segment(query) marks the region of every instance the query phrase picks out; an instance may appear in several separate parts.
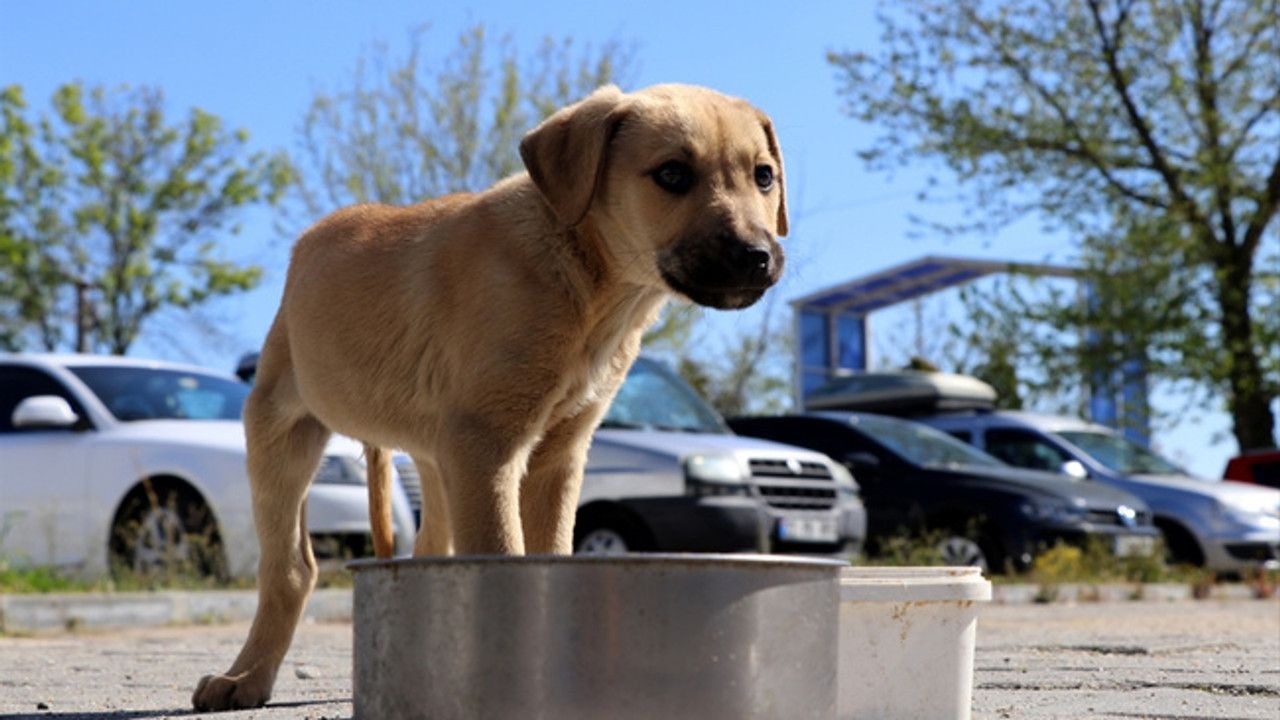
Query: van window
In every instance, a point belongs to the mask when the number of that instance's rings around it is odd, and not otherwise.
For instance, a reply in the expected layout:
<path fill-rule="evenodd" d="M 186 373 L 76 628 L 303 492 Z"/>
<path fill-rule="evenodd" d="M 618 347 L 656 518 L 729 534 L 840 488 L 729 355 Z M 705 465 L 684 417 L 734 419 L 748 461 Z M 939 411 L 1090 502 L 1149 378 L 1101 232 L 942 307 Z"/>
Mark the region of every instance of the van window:
<path fill-rule="evenodd" d="M 985 442 L 987 452 L 1009 464 L 1019 467 L 1060 473 L 1064 464 L 1073 458 L 1035 433 L 1023 430 L 1005 429 L 993 429 L 985 432 Z"/>

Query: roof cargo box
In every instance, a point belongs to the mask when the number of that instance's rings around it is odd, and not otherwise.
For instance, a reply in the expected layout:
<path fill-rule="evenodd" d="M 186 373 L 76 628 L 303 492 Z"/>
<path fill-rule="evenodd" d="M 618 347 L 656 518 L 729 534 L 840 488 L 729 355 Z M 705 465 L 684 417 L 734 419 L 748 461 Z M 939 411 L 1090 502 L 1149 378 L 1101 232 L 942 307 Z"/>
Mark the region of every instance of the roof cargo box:
<path fill-rule="evenodd" d="M 816 390 L 806 400 L 806 410 L 846 410 L 867 411 L 895 415 L 906 415 L 968 410 L 990 410 L 994 408 L 997 395 L 995 390 L 988 384 L 970 376 L 937 372 L 903 371 L 860 373 L 834 379 Z"/>

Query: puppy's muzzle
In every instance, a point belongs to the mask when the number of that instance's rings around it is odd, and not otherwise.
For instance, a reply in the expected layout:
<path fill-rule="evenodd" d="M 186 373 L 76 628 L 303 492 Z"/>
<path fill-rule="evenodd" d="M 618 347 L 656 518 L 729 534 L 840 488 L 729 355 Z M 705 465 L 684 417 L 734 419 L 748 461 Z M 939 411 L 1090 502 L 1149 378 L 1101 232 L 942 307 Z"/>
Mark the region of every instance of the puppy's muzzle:
<path fill-rule="evenodd" d="M 757 301 L 780 277 L 783 263 L 781 249 L 771 235 L 765 233 L 756 238 L 746 239 L 734 233 L 721 233 L 709 239 L 690 238 L 677 243 L 660 255 L 658 265 L 664 281 L 673 289 L 699 304 L 720 309 L 734 309 L 746 307 Z"/>
<path fill-rule="evenodd" d="M 772 255 L 769 250 L 734 238 L 724 239 L 728 274 L 734 276 L 742 287 L 769 287 L 772 283 L 771 275 Z"/>

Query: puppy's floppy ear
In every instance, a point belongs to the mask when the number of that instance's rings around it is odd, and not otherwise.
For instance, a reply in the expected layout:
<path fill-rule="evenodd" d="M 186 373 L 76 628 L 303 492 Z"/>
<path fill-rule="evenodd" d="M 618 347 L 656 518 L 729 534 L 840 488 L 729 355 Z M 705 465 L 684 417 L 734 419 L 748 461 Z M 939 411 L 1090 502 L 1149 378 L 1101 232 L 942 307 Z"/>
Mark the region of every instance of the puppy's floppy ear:
<path fill-rule="evenodd" d="M 599 184 L 606 164 L 607 147 L 624 115 L 624 96 L 616 86 L 608 85 L 598 89 L 582 101 L 559 110 L 524 136 L 518 149 L 532 180 L 562 224 L 567 227 L 576 226 L 586 215 Z"/>
<path fill-rule="evenodd" d="M 770 152 L 777 164 L 776 180 L 779 193 L 779 202 L 776 219 L 776 226 L 775 231 L 777 235 L 784 236 L 788 233 L 788 219 L 785 188 L 785 175 L 783 169 L 783 159 L 779 144 L 770 118 L 762 112 L 757 110 L 758 117 L 766 135 Z"/>

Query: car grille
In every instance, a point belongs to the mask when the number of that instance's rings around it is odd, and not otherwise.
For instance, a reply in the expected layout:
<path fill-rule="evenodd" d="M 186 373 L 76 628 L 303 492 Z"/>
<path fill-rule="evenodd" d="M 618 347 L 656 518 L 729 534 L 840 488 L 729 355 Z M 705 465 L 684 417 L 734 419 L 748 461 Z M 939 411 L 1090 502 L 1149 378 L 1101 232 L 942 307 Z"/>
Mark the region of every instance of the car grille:
<path fill-rule="evenodd" d="M 771 507 L 781 509 L 804 510 L 828 510 L 836 504 L 837 493 L 830 468 L 824 463 L 807 461 L 799 463 L 793 459 L 764 459 L 758 458 L 749 460 L 753 483 L 762 499 Z"/>
<path fill-rule="evenodd" d="M 395 459 L 394 464 L 412 509 L 416 513 L 421 513 L 422 493 L 420 477 L 415 464 L 407 456 Z"/>
<path fill-rule="evenodd" d="M 1132 521 L 1125 520 L 1116 509 L 1091 509 L 1086 512 L 1085 521 L 1097 525 L 1107 525 L 1131 527 L 1146 526 L 1151 524 L 1150 513 L 1145 511 L 1137 511 Z"/>

